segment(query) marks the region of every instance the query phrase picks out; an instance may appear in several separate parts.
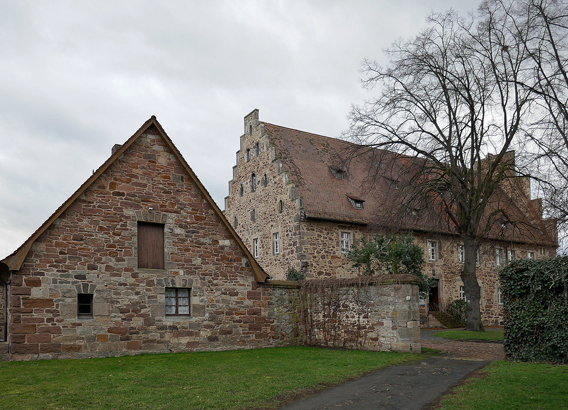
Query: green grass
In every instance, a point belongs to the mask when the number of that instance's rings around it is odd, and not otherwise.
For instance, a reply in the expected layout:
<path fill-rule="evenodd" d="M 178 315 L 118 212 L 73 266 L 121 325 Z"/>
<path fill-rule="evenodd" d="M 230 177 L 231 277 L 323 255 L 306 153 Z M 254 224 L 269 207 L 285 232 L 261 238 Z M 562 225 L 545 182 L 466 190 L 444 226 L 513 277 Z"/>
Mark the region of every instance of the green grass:
<path fill-rule="evenodd" d="M 448 330 L 450 331 L 436 332 L 434 336 L 455 340 L 466 341 L 477 340 L 490 341 L 494 341 L 498 342 L 503 341 L 504 337 L 504 330 L 489 330 L 481 332 L 470 331 L 460 330 Z"/>
<path fill-rule="evenodd" d="M 538 363 L 525 363 L 498 361 L 490 364 L 481 371 L 482 378 L 471 378 L 463 385 L 455 389 L 441 401 L 441 409 L 448 410 L 466 409 L 470 410 L 481 409 L 485 410 L 528 409 L 566 409 L 568 405 L 568 365 L 553 365 Z"/>
<path fill-rule="evenodd" d="M 285 347 L 268 349 L 128 356 L 116 358 L 22 362 L 0 362 L 0 409 L 234 409 L 255 408 L 272 409 L 283 403 L 284 397 L 320 388 L 326 385 L 335 384 L 382 367 L 420 360 L 421 356 L 401 353 L 323 349 L 303 347 Z"/>

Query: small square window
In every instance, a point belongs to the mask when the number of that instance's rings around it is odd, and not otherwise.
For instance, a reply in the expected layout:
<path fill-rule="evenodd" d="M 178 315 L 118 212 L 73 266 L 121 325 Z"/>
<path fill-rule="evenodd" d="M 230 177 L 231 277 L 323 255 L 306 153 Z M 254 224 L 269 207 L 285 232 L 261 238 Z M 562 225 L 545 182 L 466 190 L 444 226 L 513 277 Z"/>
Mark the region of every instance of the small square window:
<path fill-rule="evenodd" d="M 77 294 L 77 307 L 78 317 L 93 317 L 93 294 Z"/>
<path fill-rule="evenodd" d="M 528 251 L 527 254 L 527 258 L 530 259 L 535 259 L 535 252 L 533 251 Z"/>
<path fill-rule="evenodd" d="M 190 315 L 190 288 L 165 288 L 166 312 L 166 316 L 179 316 L 183 315 L 185 316 Z"/>

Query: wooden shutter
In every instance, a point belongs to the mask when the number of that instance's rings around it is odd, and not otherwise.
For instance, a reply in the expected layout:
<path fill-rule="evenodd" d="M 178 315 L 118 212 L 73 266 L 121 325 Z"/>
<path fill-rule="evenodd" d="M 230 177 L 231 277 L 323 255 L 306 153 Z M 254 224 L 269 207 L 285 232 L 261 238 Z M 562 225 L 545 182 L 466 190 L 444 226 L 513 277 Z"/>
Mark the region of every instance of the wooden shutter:
<path fill-rule="evenodd" d="M 164 256 L 164 225 L 152 223 L 138 222 L 138 268 L 159 269 L 165 269 Z"/>

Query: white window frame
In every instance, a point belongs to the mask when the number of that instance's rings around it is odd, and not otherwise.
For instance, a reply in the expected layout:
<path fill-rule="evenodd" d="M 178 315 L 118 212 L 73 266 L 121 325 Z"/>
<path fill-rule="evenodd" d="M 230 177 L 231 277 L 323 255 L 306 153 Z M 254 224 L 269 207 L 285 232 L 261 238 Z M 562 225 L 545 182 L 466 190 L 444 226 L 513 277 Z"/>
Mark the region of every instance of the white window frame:
<path fill-rule="evenodd" d="M 459 296 L 460 300 L 467 302 L 467 299 L 465 293 L 465 288 L 464 286 L 460 286 L 459 289 Z"/>
<path fill-rule="evenodd" d="M 516 256 L 515 250 L 513 249 L 508 249 L 507 252 L 507 261 L 510 262 L 514 260 L 515 260 Z"/>
<path fill-rule="evenodd" d="M 278 232 L 276 232 L 272 234 L 273 242 L 273 254 L 276 255 L 280 254 L 281 247 L 280 240 L 280 233 Z"/>
<path fill-rule="evenodd" d="M 437 261 L 438 259 L 438 252 L 437 247 L 438 249 L 438 242 L 433 240 L 427 240 L 428 261 L 432 262 L 433 261 Z"/>
<path fill-rule="evenodd" d="M 498 305 L 503 305 L 503 298 L 502 289 L 499 287 L 498 286 L 497 297 Z"/>
<path fill-rule="evenodd" d="M 503 249 L 501 248 L 496 248 L 496 266 L 502 266 L 504 261 L 503 260 Z"/>
<path fill-rule="evenodd" d="M 465 248 L 463 244 L 458 244 L 457 247 L 457 255 L 458 263 L 463 264 L 465 263 Z"/>
<path fill-rule="evenodd" d="M 257 258 L 259 257 L 259 239 L 257 238 L 253 238 L 252 242 L 253 254 L 254 257 Z"/>
<path fill-rule="evenodd" d="M 527 251 L 527 258 L 529 259 L 533 259 L 534 261 L 536 254 L 536 252 L 532 250 L 528 250 L 530 251 Z"/>
<path fill-rule="evenodd" d="M 340 250 L 342 254 L 346 254 L 349 253 L 351 247 L 352 239 L 352 233 L 347 231 L 341 231 L 340 234 Z"/>

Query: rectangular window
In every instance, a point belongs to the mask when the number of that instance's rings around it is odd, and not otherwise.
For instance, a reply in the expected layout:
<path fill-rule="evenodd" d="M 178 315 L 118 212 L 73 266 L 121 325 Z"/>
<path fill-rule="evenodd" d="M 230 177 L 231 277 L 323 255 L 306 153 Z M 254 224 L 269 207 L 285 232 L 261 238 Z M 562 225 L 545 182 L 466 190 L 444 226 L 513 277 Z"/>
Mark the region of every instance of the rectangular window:
<path fill-rule="evenodd" d="M 258 258 L 259 256 L 259 240 L 258 238 L 254 238 L 253 241 L 253 254 L 255 258 Z"/>
<path fill-rule="evenodd" d="M 350 251 L 351 241 L 351 233 L 349 232 L 341 232 L 340 235 L 340 243 L 341 253 L 345 254 L 349 252 Z"/>
<path fill-rule="evenodd" d="M 138 268 L 157 269 L 165 269 L 164 254 L 164 225 L 154 223 L 138 222 Z"/>
<path fill-rule="evenodd" d="M 77 307 L 78 317 L 93 317 L 93 294 L 77 294 Z"/>
<path fill-rule="evenodd" d="M 465 252 L 464 245 L 458 244 L 457 246 L 457 250 L 458 262 L 463 264 L 465 261 Z"/>
<path fill-rule="evenodd" d="M 513 250 L 508 250 L 508 262 L 513 261 L 515 258 L 515 251 Z"/>
<path fill-rule="evenodd" d="M 539 256 L 541 256 L 541 257 L 545 256 L 546 252 L 545 253 L 545 248 L 541 247 L 540 249 L 539 247 Z"/>
<path fill-rule="evenodd" d="M 502 291 L 500 287 L 498 289 L 498 304 L 501 305 L 503 304 Z"/>
<path fill-rule="evenodd" d="M 169 316 L 190 315 L 190 288 L 165 288 L 166 306 L 166 315 Z"/>
<path fill-rule="evenodd" d="M 496 249 L 496 264 L 497 266 L 501 266 L 503 263 L 503 249 Z"/>
<path fill-rule="evenodd" d="M 459 291 L 459 298 L 464 301 L 467 302 L 467 298 L 466 298 L 464 286 L 460 286 Z"/>
<path fill-rule="evenodd" d="M 527 258 L 530 259 L 535 259 L 535 252 L 533 251 L 528 251 L 527 254 Z"/>
<path fill-rule="evenodd" d="M 437 242 L 435 241 L 427 241 L 428 260 L 431 261 L 436 261 L 437 259 Z"/>
<path fill-rule="evenodd" d="M 276 255 L 280 253 L 280 234 L 278 233 L 273 233 L 273 251 L 274 255 Z"/>

